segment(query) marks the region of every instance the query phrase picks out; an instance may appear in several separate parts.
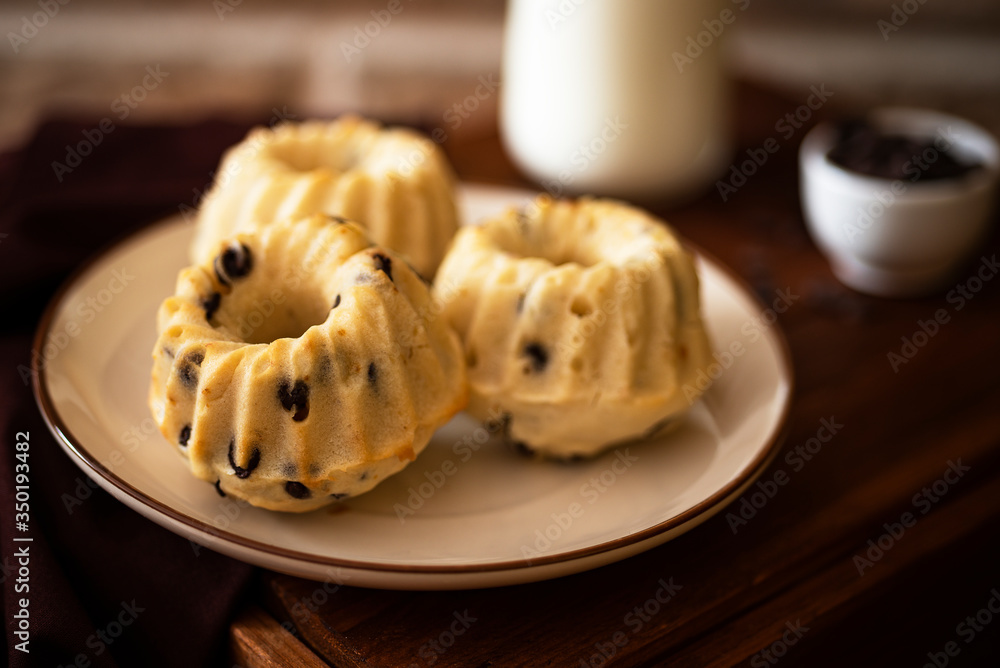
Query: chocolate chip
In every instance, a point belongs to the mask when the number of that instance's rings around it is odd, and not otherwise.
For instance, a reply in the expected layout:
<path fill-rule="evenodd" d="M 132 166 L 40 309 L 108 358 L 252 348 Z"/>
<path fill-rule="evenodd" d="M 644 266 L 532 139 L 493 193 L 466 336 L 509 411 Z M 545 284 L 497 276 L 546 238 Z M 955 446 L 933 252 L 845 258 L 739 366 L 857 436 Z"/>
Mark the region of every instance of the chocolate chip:
<path fill-rule="evenodd" d="M 221 296 L 219 292 L 214 292 L 209 296 L 201 300 L 200 305 L 205 311 L 206 320 L 211 321 L 215 313 L 219 308 L 221 300 Z"/>
<path fill-rule="evenodd" d="M 334 493 L 329 496 L 336 500 L 341 500 L 345 498 L 348 498 L 350 495 L 346 493 Z"/>
<path fill-rule="evenodd" d="M 529 446 L 525 443 L 520 441 L 515 441 L 510 444 L 514 451 L 519 454 L 525 456 L 532 457 L 535 455 L 535 451 Z"/>
<path fill-rule="evenodd" d="M 374 362 L 371 362 L 368 367 L 367 372 L 368 381 L 372 386 L 372 387 L 377 389 L 378 370 Z"/>
<path fill-rule="evenodd" d="M 189 442 L 191 434 L 191 425 L 185 425 L 181 430 L 179 436 L 179 445 L 183 447 L 187 446 Z"/>
<path fill-rule="evenodd" d="M 225 492 L 221 489 L 221 480 L 217 480 L 214 484 L 214 486 L 218 494 L 222 497 L 226 497 L 227 496 Z"/>
<path fill-rule="evenodd" d="M 509 433 L 509 427 L 511 420 L 511 415 L 508 413 L 502 413 L 497 418 L 491 417 L 482 424 L 489 434 L 499 432 L 506 438 Z"/>
<path fill-rule="evenodd" d="M 333 303 L 332 309 L 335 309 L 340 305 L 341 301 L 341 295 L 337 294 Z"/>
<path fill-rule="evenodd" d="M 286 411 L 294 411 L 293 421 L 303 421 L 308 417 L 309 411 L 308 399 L 309 395 L 309 387 L 302 379 L 295 382 L 294 386 L 290 386 L 288 382 L 282 382 L 278 389 L 277 396 L 283 407 Z"/>
<path fill-rule="evenodd" d="M 536 456 L 536 451 L 528 444 L 513 437 L 511 429 L 512 425 L 512 416 L 508 413 L 504 413 L 500 419 L 501 421 L 499 427 L 503 441 L 515 452 L 521 455 L 531 457 Z"/>
<path fill-rule="evenodd" d="M 197 369 L 204 360 L 204 352 L 199 350 L 187 354 L 178 362 L 178 375 L 183 385 L 189 390 L 193 391 L 198 386 L 198 373 Z"/>
<path fill-rule="evenodd" d="M 526 345 L 523 350 L 523 355 L 529 358 L 532 369 L 536 372 L 540 372 L 544 370 L 548 363 L 549 356 L 547 351 L 540 343 L 534 342 Z"/>
<path fill-rule="evenodd" d="M 252 471 L 259 465 L 261 454 L 259 448 L 254 449 L 245 467 L 241 467 L 236 464 L 234 458 L 235 441 L 231 440 L 229 445 L 228 458 L 230 464 L 234 470 L 235 475 L 240 479 L 244 479 L 248 478 Z"/>
<path fill-rule="evenodd" d="M 526 235 L 528 233 L 530 225 L 530 219 L 524 211 L 519 210 L 516 214 L 516 218 L 519 230 L 522 235 Z"/>
<path fill-rule="evenodd" d="M 866 175 L 885 179 L 918 181 L 960 178 L 971 172 L 983 168 L 978 161 L 967 162 L 956 156 L 949 149 L 940 150 L 933 136 L 911 136 L 882 131 L 864 119 L 852 119 L 839 124 L 837 131 L 837 141 L 827 155 L 831 161 L 849 170 Z M 924 161 L 916 159 L 922 156 Z"/>
<path fill-rule="evenodd" d="M 285 491 L 291 496 L 297 499 L 307 499 L 311 497 L 311 491 L 303 484 L 296 481 L 287 481 L 285 485 Z"/>
<path fill-rule="evenodd" d="M 192 391 L 197 387 L 198 379 L 197 374 L 192 365 L 182 362 L 178 370 L 178 376 L 185 388 Z"/>
<path fill-rule="evenodd" d="M 214 260 L 214 270 L 219 283 L 228 287 L 234 281 L 246 276 L 252 270 L 252 256 L 247 246 L 241 243 L 232 243 Z"/>
<path fill-rule="evenodd" d="M 511 413 L 507 412 L 502 412 L 499 417 L 495 420 L 492 418 L 487 421 L 488 427 L 489 428 L 499 429 L 503 435 L 507 435 L 511 427 L 513 417 Z"/>
<path fill-rule="evenodd" d="M 390 257 L 380 253 L 375 253 L 373 257 L 375 269 L 383 272 L 392 281 L 392 262 Z"/>

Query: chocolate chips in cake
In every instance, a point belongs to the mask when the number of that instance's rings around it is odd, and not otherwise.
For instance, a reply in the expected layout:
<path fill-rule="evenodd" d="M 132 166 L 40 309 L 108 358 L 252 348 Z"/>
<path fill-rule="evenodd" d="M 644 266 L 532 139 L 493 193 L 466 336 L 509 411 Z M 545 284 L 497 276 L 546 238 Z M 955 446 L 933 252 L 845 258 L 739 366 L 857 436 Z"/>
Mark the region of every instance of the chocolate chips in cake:
<path fill-rule="evenodd" d="M 245 244 L 239 243 L 232 243 L 220 255 L 215 258 L 213 266 L 217 279 L 221 285 L 229 286 L 235 281 L 248 275 L 252 269 L 253 265 L 251 252 Z"/>
<path fill-rule="evenodd" d="M 278 389 L 277 396 L 283 408 L 287 411 L 293 411 L 293 421 L 299 422 L 304 420 L 308 417 L 309 411 L 309 385 L 301 380 L 297 380 L 293 386 L 287 382 L 282 382 Z"/>
<path fill-rule="evenodd" d="M 228 456 L 228 460 L 237 478 L 244 479 L 248 478 L 253 471 L 259 465 L 261 456 L 259 448 L 254 448 L 245 466 L 242 467 L 237 464 L 235 458 L 235 440 L 231 439 L 229 445 Z"/>
<path fill-rule="evenodd" d="M 390 258 L 384 254 L 380 253 L 375 253 L 373 257 L 375 269 L 381 271 L 391 280 L 393 279 L 392 274 L 392 263 Z"/>
<path fill-rule="evenodd" d="M 523 356 L 527 357 L 530 363 L 531 370 L 538 372 L 544 371 L 549 361 L 549 356 L 548 352 L 544 346 L 537 342 L 531 342 L 526 345 L 523 350 Z"/>
<path fill-rule="evenodd" d="M 298 499 L 307 499 L 311 497 L 311 492 L 305 485 L 297 481 L 287 481 L 285 485 L 285 490 L 289 496 Z"/>

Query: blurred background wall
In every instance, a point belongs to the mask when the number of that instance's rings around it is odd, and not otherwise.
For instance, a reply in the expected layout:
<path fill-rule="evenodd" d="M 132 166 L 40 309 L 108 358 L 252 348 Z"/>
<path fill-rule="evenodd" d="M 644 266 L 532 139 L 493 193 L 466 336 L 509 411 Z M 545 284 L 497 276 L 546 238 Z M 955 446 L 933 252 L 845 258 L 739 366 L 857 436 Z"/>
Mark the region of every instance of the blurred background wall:
<path fill-rule="evenodd" d="M 110 115 L 119 123 L 191 122 L 209 116 L 263 120 L 282 110 L 296 118 L 353 110 L 389 119 L 439 124 L 447 110 L 475 89 L 479 76 L 499 75 L 504 0 L 399 0 L 399 13 L 389 14 L 390 0 L 323 2 L 316 0 L 163 0 L 147 2 L 20 0 L 0 5 L 0 150 L 22 143 L 40 120 L 48 117 L 99 118 Z M 1000 131 L 1000 1 L 987 0 L 732 0 L 732 6 L 745 6 L 725 36 L 730 69 L 738 77 L 784 89 L 794 100 L 812 84 L 824 83 L 836 93 L 836 107 L 848 111 L 885 103 L 917 104 L 954 111 Z M 496 95 L 469 118 L 464 131 L 494 126 Z M 144 81 L 154 87 L 128 97 Z"/>

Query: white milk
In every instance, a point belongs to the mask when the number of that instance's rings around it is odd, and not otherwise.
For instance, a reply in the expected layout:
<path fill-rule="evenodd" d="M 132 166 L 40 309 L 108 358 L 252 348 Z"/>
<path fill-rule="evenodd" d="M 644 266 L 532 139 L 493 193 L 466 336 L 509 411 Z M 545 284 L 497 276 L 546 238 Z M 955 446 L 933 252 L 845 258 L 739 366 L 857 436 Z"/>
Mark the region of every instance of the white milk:
<path fill-rule="evenodd" d="M 649 199 L 681 199 L 696 195 L 722 173 L 731 156 L 728 115 L 728 86 L 722 67 L 722 40 L 740 19 L 740 3 L 717 0 L 510 0 L 507 10 L 501 108 L 501 128 L 505 145 L 516 164 L 554 196 L 569 192 Z"/>

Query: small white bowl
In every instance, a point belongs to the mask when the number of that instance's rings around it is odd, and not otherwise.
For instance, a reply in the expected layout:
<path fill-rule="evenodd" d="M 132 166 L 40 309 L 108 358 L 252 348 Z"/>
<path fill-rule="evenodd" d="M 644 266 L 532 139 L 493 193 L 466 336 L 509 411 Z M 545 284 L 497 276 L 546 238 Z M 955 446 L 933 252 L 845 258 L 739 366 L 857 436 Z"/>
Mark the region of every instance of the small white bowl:
<path fill-rule="evenodd" d="M 802 202 L 806 224 L 815 242 L 830 261 L 835 275 L 847 286 L 872 295 L 901 297 L 927 294 L 944 286 L 957 272 L 988 231 L 1000 169 L 1000 153 L 996 139 L 985 130 L 961 118 L 937 112 L 912 108 L 881 108 L 870 113 L 866 120 L 881 132 L 916 137 L 939 138 L 938 147 L 946 145 L 953 156 L 962 161 L 980 163 L 982 168 L 959 178 L 922 181 L 896 180 L 861 175 L 833 163 L 827 156 L 836 139 L 836 128 L 826 122 L 816 126 L 803 140 L 799 154 Z"/>

